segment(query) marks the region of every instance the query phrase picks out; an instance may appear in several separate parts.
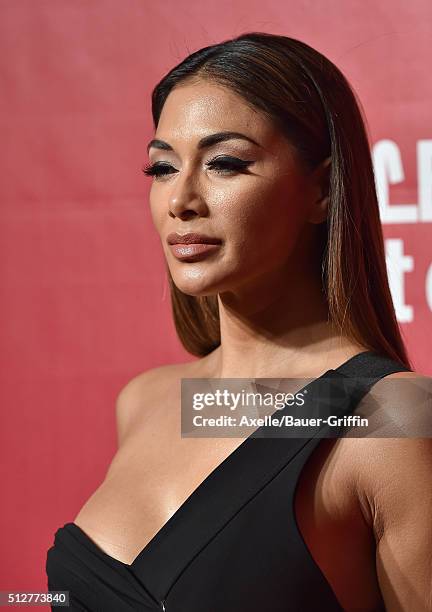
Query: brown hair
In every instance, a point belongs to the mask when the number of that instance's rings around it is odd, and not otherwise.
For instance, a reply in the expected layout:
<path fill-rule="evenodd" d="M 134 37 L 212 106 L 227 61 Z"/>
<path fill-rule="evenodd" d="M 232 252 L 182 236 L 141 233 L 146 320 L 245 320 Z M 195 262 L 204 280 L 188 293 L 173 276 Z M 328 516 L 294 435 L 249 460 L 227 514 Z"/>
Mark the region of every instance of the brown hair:
<path fill-rule="evenodd" d="M 295 147 L 301 159 L 311 170 L 326 158 L 331 157 L 328 218 L 320 227 L 323 287 L 327 299 L 330 318 L 344 334 L 370 349 L 387 356 L 411 368 L 395 313 L 388 282 L 383 239 L 368 137 L 361 105 L 347 80 L 338 68 L 322 54 L 303 42 L 289 37 L 260 32 L 250 32 L 220 43 L 205 47 L 191 54 L 169 72 L 155 87 L 152 94 L 152 111 L 155 130 L 167 97 L 175 86 L 187 80 L 207 79 L 227 87 L 272 120 Z M 217 296 L 192 296 L 179 291 L 167 269 L 175 327 L 185 349 L 195 356 L 204 356 L 220 345 L 220 328 Z"/>

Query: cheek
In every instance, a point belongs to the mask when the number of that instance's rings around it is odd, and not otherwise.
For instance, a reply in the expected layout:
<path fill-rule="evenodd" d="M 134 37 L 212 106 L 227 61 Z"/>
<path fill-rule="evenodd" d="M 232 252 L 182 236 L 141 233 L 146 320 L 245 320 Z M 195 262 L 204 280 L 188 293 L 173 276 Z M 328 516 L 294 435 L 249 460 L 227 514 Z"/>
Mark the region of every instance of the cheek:
<path fill-rule="evenodd" d="M 161 197 L 157 195 L 155 191 L 152 186 L 149 193 L 148 200 L 150 211 L 150 213 L 154 227 L 159 233 L 163 228 L 163 220 L 167 215 L 167 211 L 163 208 L 162 204 Z"/>
<path fill-rule="evenodd" d="M 287 247 L 294 243 L 303 225 L 305 218 L 306 203 L 304 200 L 303 191 L 299 182 L 293 179 L 289 181 L 252 181 L 249 185 L 225 195 L 218 208 L 224 224 L 227 237 L 237 248 L 241 249 L 253 245 L 254 249 L 264 248 L 268 251 L 269 245 L 274 251 L 278 246 Z"/>

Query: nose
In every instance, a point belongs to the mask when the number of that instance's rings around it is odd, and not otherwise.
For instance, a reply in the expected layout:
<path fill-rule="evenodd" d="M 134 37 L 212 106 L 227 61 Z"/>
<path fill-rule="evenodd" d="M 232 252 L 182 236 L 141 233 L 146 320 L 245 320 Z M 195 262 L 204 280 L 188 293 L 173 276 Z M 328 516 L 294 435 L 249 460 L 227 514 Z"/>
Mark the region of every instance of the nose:
<path fill-rule="evenodd" d="M 208 210 L 207 206 L 200 192 L 199 187 L 188 172 L 185 176 L 178 175 L 175 181 L 171 192 L 169 196 L 168 212 L 169 216 L 187 220 L 195 216 L 205 216 Z"/>

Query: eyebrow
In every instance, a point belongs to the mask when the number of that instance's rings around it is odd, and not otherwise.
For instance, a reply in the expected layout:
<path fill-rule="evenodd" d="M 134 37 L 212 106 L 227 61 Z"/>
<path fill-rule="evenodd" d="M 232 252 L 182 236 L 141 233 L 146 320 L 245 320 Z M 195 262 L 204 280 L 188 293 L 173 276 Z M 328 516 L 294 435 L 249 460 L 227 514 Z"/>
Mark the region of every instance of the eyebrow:
<path fill-rule="evenodd" d="M 260 146 L 255 140 L 239 132 L 225 131 L 211 134 L 200 139 L 197 146 L 198 149 L 210 147 L 218 143 L 233 139 L 242 139 L 248 141 L 257 146 Z M 173 147 L 164 141 L 159 139 L 152 139 L 147 146 L 147 153 L 151 147 L 163 150 L 173 151 Z"/>

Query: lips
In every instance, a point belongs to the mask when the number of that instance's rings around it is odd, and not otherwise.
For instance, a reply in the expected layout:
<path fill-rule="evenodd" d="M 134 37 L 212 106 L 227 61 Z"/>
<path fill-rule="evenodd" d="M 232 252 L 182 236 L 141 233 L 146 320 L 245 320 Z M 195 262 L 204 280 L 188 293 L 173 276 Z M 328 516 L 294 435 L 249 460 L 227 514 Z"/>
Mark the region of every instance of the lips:
<path fill-rule="evenodd" d="M 167 242 L 173 255 L 179 260 L 186 262 L 195 262 L 203 259 L 218 251 L 222 243 L 221 239 L 202 234 L 195 233 L 179 234 L 174 232 L 167 235 Z"/>
<path fill-rule="evenodd" d="M 181 244 L 185 245 L 196 244 L 207 244 L 212 245 L 217 244 L 221 244 L 222 241 L 220 239 L 206 235 L 197 233 L 180 234 L 176 232 L 171 232 L 167 237 L 167 243 L 170 245 Z"/>

